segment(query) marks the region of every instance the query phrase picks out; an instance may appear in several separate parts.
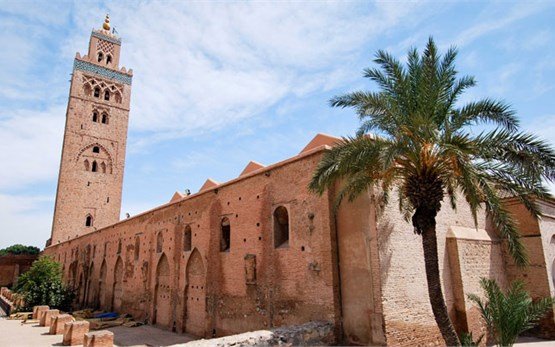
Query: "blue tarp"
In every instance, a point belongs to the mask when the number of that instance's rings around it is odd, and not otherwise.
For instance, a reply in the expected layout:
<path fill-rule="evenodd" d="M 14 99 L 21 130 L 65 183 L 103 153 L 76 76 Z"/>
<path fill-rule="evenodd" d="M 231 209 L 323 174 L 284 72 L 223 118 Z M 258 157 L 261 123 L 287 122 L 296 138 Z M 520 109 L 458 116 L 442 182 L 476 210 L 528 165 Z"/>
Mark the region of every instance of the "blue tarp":
<path fill-rule="evenodd" d="M 107 312 L 109 313 L 105 313 L 97 314 L 93 317 L 95 318 L 117 318 L 119 315 L 117 313 L 113 312 Z"/>

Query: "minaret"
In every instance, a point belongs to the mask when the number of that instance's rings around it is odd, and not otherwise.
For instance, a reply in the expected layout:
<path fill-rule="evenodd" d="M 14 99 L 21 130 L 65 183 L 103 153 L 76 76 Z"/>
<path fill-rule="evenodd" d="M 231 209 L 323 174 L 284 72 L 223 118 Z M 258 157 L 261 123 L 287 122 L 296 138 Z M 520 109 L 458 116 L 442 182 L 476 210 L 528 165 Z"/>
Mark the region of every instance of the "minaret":
<path fill-rule="evenodd" d="M 111 33 L 108 14 L 101 29 L 92 31 L 89 44 L 88 54 L 82 57 L 78 52 L 75 57 L 71 81 L 59 175 L 51 239 L 49 244 L 53 245 L 91 232 L 119 221 L 121 201 L 132 77 L 132 71 L 119 67 L 121 39 Z"/>

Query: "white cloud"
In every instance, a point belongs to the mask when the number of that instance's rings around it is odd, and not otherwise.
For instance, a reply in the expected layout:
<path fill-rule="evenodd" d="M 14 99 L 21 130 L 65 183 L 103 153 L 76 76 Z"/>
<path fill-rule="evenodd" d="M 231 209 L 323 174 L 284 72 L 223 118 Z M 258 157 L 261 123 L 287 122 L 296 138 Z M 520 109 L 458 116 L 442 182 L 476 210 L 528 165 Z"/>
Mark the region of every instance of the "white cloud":
<path fill-rule="evenodd" d="M 0 249 L 16 243 L 36 246 L 42 248 L 47 240 L 50 236 L 50 228 L 52 221 L 52 209 L 43 207 L 44 205 L 53 206 L 53 198 L 50 196 L 28 196 L 0 194 L 0 218 L 1 224 L 0 229 L 2 237 L 0 239 Z"/>
<path fill-rule="evenodd" d="M 10 114 L 0 115 L 0 137 L 5 147 L 0 153 L 0 162 L 4 164 L 4 169 L 0 171 L 0 189 L 14 189 L 33 183 L 49 181 L 57 177 L 60 160 L 65 114 L 65 107 L 57 106 L 42 112 L 36 112 L 28 110 L 17 110 Z"/>
<path fill-rule="evenodd" d="M 517 63 L 510 63 L 502 66 L 491 75 L 496 77 L 488 79 L 489 88 L 487 88 L 488 92 L 495 96 L 504 97 L 508 91 L 513 89 L 518 74 L 522 69 L 521 64 Z"/>
<path fill-rule="evenodd" d="M 478 24 L 476 24 L 462 31 L 453 41 L 457 47 L 462 47 L 469 44 L 475 40 L 483 36 L 507 27 L 512 24 L 531 15 L 535 14 L 541 11 L 549 3 L 533 2 L 520 2 L 511 7 L 508 13 L 498 13 L 490 8 L 488 8 L 479 14 L 476 19 Z M 505 8 L 501 7 L 502 11 L 504 12 Z"/>
<path fill-rule="evenodd" d="M 137 142 L 127 146 L 130 152 L 153 142 L 182 137 L 200 135 L 261 116 L 277 105 L 279 117 L 286 117 L 296 102 L 302 102 L 312 93 L 360 85 L 360 72 L 352 66 L 363 56 L 369 58 L 377 46 L 366 52 L 360 51 L 369 43 L 386 36 L 391 42 L 391 32 L 405 26 L 405 39 L 397 48 L 423 42 L 432 25 L 418 25 L 447 5 L 427 6 L 421 2 L 335 3 L 323 3 L 199 2 L 143 2 L 111 2 L 107 5 L 113 24 L 123 38 L 122 64 L 135 70 L 130 121 L 132 136 Z M 101 25 L 105 8 L 89 3 L 62 4 L 36 3 L 32 6 L 12 1 L 1 8 L 4 15 L 0 23 L 0 45 L 10 48 L 0 56 L 0 133 L 4 146 L 0 153 L 0 162 L 9 164 L 9 170 L 0 170 L 0 228 L 2 235 L 11 230 L 21 231 L 21 241 L 46 239 L 50 228 L 53 197 L 11 195 L 7 191 L 27 188 L 36 183 L 49 182 L 53 187 L 58 171 L 68 85 L 66 76 L 72 71 L 67 70 L 76 51 L 85 53 L 91 28 Z M 272 134 L 272 140 L 253 139 L 228 151 L 234 155 L 234 162 L 269 158 L 268 147 L 277 161 L 288 151 L 293 153 L 312 137 L 299 128 L 288 134 Z M 452 41 L 460 46 L 468 45 L 480 37 L 509 26 L 516 21 L 539 11 L 541 6 L 535 3 L 513 6 L 508 15 L 492 16 L 486 11 L 476 18 L 476 25 L 464 31 Z M 212 166 L 202 155 L 208 156 L 220 150 L 216 148 L 172 161 L 169 169 L 186 171 L 195 163 L 195 168 Z M 139 201 L 125 201 L 123 210 L 135 214 L 153 206 Z M 158 167 L 158 163 L 140 163 L 144 171 Z M 225 179 L 236 173 L 216 171 Z M 247 135 L 255 132 L 245 127 L 240 132 Z M 534 45 L 545 44 L 545 38 L 539 38 Z M 270 125 L 277 120 L 263 119 Z M 475 57 L 469 56 L 469 66 Z"/>
<path fill-rule="evenodd" d="M 288 96 L 303 96 L 315 91 L 337 87 L 349 79 L 341 68 L 357 58 L 363 44 L 389 29 L 411 14 L 411 10 L 420 5 L 413 3 L 403 5 L 382 3 L 372 6 L 360 6 L 342 3 L 315 4 L 283 3 L 274 4 L 264 3 L 174 3 L 170 11 L 167 3 L 152 2 L 135 4 L 109 4 L 112 21 L 123 38 L 122 61 L 135 72 L 132 96 L 131 130 L 144 133 L 138 145 L 171 138 L 202 134 L 262 113 Z M 98 18 L 98 9 L 95 16 L 91 16 L 91 8 L 78 7 L 76 17 L 76 23 L 88 23 L 81 26 L 88 29 L 75 33 L 66 48 L 67 54 L 72 54 L 75 48 L 83 53 L 91 18 Z"/>

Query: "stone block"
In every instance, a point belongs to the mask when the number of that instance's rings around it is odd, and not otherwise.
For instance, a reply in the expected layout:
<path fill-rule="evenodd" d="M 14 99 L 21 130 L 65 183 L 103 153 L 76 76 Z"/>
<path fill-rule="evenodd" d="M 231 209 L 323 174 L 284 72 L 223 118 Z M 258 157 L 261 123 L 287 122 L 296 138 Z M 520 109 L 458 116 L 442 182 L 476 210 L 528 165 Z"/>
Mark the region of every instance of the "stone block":
<path fill-rule="evenodd" d="M 33 309 L 33 314 L 32 318 L 35 320 L 41 319 L 40 318 L 40 312 L 42 312 L 50 309 L 49 306 L 45 305 L 41 305 L 39 306 L 34 306 Z"/>
<path fill-rule="evenodd" d="M 84 344 L 83 342 L 84 347 L 112 347 L 114 339 L 114 334 L 107 330 L 100 330 L 98 331 L 86 333 L 84 339 Z"/>
<path fill-rule="evenodd" d="M 84 342 L 84 338 L 85 334 L 89 332 L 89 321 L 76 321 L 74 322 L 68 322 L 64 324 L 63 344 L 67 346 L 82 345 Z"/>
<path fill-rule="evenodd" d="M 59 315 L 59 310 L 55 309 L 51 310 L 47 310 L 42 312 L 39 325 L 42 326 L 46 327 L 50 327 L 51 322 L 53 317 Z"/>
<path fill-rule="evenodd" d="M 49 334 L 55 335 L 62 334 L 64 333 L 65 323 L 71 322 L 74 320 L 72 316 L 68 314 L 60 314 L 54 317 L 53 316 L 50 327 Z"/>

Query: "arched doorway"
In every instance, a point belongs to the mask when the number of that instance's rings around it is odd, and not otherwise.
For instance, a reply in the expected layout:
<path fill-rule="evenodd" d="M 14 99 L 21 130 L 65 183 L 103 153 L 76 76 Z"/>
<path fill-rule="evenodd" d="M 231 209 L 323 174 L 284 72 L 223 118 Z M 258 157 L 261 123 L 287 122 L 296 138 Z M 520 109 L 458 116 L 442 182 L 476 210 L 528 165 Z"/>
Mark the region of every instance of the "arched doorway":
<path fill-rule="evenodd" d="M 205 276 L 205 270 L 200 252 L 195 248 L 191 254 L 187 264 L 186 271 L 185 302 L 185 331 L 194 335 L 201 336 L 205 336 L 206 316 L 206 309 Z"/>
<path fill-rule="evenodd" d="M 153 315 L 154 319 L 153 323 L 161 326 L 169 328 L 171 324 L 171 319 L 172 315 L 171 308 L 171 297 L 170 274 L 170 269 L 168 260 L 165 254 L 162 254 L 158 262 L 156 270 L 155 298 L 154 309 L 155 311 Z"/>
<path fill-rule="evenodd" d="M 112 302 L 112 311 L 118 312 L 121 310 L 123 293 L 123 264 L 121 258 L 122 257 L 118 257 L 115 268 L 114 273 L 113 291 Z"/>
<path fill-rule="evenodd" d="M 104 259 L 101 267 L 99 279 L 98 290 L 98 306 L 103 309 L 106 309 L 106 289 L 107 267 L 106 262 Z"/>

